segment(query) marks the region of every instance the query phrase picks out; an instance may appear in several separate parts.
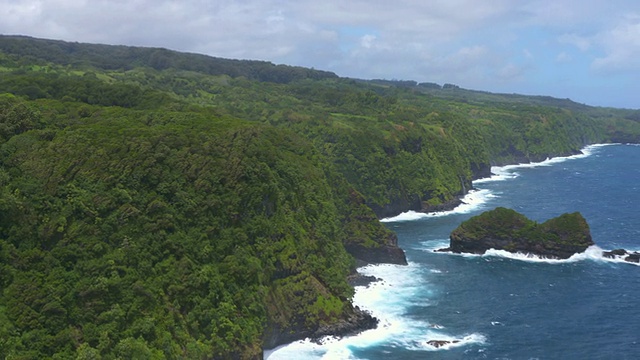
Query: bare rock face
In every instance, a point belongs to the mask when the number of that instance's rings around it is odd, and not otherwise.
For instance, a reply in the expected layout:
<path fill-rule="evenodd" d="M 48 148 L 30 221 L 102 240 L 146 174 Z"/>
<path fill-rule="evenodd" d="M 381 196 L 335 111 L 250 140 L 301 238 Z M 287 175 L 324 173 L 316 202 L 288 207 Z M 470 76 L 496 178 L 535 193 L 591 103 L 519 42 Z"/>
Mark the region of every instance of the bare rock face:
<path fill-rule="evenodd" d="M 640 253 L 638 252 L 630 252 L 624 249 L 614 249 L 616 250 L 606 251 L 603 252 L 603 256 L 609 258 L 621 258 L 628 262 L 635 263 L 640 263 Z"/>
<path fill-rule="evenodd" d="M 504 250 L 512 252 L 527 253 L 549 258 L 565 259 L 577 253 L 584 252 L 593 243 L 588 224 L 580 213 L 567 213 L 540 224 L 511 209 L 501 207 L 485 212 L 464 222 L 450 234 L 450 247 L 439 251 L 449 251 L 457 253 L 469 253 L 482 254 L 489 249 Z"/>
<path fill-rule="evenodd" d="M 361 245 L 352 245 L 350 244 L 345 246 L 345 249 L 356 259 L 358 266 L 363 266 L 369 264 L 378 264 L 382 263 L 404 265 L 408 265 L 404 251 L 400 247 L 391 245 L 384 245 L 373 248 L 368 248 Z"/>

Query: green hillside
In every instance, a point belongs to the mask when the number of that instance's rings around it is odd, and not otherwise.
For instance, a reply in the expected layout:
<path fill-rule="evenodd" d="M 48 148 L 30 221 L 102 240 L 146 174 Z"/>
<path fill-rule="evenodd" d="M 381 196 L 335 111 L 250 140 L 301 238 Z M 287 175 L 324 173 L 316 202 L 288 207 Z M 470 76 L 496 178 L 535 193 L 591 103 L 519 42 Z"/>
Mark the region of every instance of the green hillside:
<path fill-rule="evenodd" d="M 345 280 L 359 262 L 405 262 L 395 236 L 377 220 L 409 210 L 429 211 L 453 206 L 460 195 L 471 189 L 473 178 L 487 174 L 490 166 L 575 153 L 586 144 L 613 141 L 639 142 L 640 116 L 633 110 L 598 108 L 553 98 L 495 94 L 406 82 L 349 80 L 328 72 L 256 61 L 230 60 L 160 49 L 84 44 L 0 35 L 0 359 L 260 358 L 262 350 L 299 338 L 348 333 L 372 326 L 374 321 L 350 303 L 353 290 Z"/>

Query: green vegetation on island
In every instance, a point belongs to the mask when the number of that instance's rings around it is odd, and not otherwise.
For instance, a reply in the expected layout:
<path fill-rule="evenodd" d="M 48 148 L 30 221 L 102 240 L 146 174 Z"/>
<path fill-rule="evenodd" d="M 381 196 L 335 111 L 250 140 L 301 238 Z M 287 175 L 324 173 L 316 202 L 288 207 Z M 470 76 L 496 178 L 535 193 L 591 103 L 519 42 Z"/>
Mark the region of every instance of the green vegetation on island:
<path fill-rule="evenodd" d="M 559 99 L 483 93 L 433 84 L 345 79 L 328 72 L 263 62 L 222 59 L 161 49 L 84 44 L 0 35 L 0 359 L 84 359 L 155 358 L 160 359 L 259 358 L 263 349 L 306 336 L 353 332 L 375 323 L 350 303 L 353 290 L 345 280 L 360 262 L 405 262 L 395 236 L 377 220 L 409 210 L 429 210 L 449 205 L 471 188 L 473 179 L 487 174 L 491 165 L 534 160 L 575 153 L 589 143 L 640 140 L 640 118 L 637 111 L 591 107 Z"/>
<path fill-rule="evenodd" d="M 450 234 L 450 247 L 442 250 L 460 253 L 467 253 L 484 254 L 488 249 L 502 250 L 538 255 L 543 257 L 565 259 L 584 251 L 593 244 L 588 224 L 580 213 L 567 213 L 548 220 L 540 224 L 511 209 L 500 207 L 484 212 L 465 221 Z"/>

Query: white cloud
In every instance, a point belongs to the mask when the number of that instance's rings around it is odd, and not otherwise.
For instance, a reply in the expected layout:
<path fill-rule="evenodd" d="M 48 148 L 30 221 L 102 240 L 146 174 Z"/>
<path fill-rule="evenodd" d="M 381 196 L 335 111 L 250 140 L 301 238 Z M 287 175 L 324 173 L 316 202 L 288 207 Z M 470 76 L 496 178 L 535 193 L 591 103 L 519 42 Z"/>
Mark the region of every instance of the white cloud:
<path fill-rule="evenodd" d="M 568 60 L 573 46 L 583 52 L 583 58 L 595 59 L 592 68 L 603 74 L 609 71 L 637 71 L 640 52 L 638 19 L 628 15 L 637 10 L 637 0 L 594 0 L 578 3 L 574 0 L 493 0 L 489 2 L 473 0 L 400 0 L 394 1 L 346 0 L 215 0 L 0 0 L 0 34 L 20 34 L 73 41 L 162 47 L 230 58 L 259 59 L 334 71 L 343 76 L 371 78 L 402 78 L 420 81 L 455 82 L 463 86 L 491 90 L 497 81 L 525 85 L 534 63 L 548 60 L 551 65 Z M 544 71 L 544 67 L 536 65 L 535 71 Z"/>
<path fill-rule="evenodd" d="M 575 34 L 563 34 L 558 38 L 558 42 L 562 44 L 568 44 L 572 45 L 576 47 L 582 51 L 586 51 L 590 49 L 592 45 L 591 44 L 592 40 L 588 37 L 582 36 Z"/>
<path fill-rule="evenodd" d="M 528 69 L 528 66 L 518 65 L 511 63 L 505 65 L 497 71 L 496 76 L 502 81 L 512 81 L 520 79 L 525 73 Z"/>
<path fill-rule="evenodd" d="M 572 56 L 565 52 L 560 52 L 556 57 L 556 62 L 561 63 L 567 63 L 573 61 Z"/>
<path fill-rule="evenodd" d="M 513 15 L 521 15 L 516 19 L 525 26 L 536 25 L 560 29 L 567 29 L 600 27 L 605 26 L 615 19 L 633 9 L 637 8 L 637 0 L 592 0 L 586 1 L 564 0 L 535 0 L 519 1 L 513 0 L 512 5 L 518 4 L 517 11 L 512 11 Z"/>
<path fill-rule="evenodd" d="M 615 72 L 627 70 L 640 71 L 640 15 L 627 15 L 621 22 L 611 29 L 600 34 L 597 38 L 600 44 L 605 50 L 605 55 L 595 59 L 592 65 L 593 69 L 604 72 Z"/>
<path fill-rule="evenodd" d="M 294 6 L 298 15 L 306 17 L 312 21 L 336 25 L 347 23 L 354 25 L 367 26 L 374 26 L 382 30 L 392 33 L 400 33 L 407 32 L 448 37 L 457 35 L 469 28 L 476 27 L 505 12 L 509 1 L 505 0 L 494 1 L 490 4 L 482 3 L 472 0 L 434 0 L 430 1 L 412 0 L 384 1 L 352 0 L 346 1 L 326 0 L 328 1 L 300 1 Z M 434 36 L 431 40 L 437 40 Z"/>
<path fill-rule="evenodd" d="M 374 44 L 375 39 L 376 41 L 376 36 L 374 35 L 367 34 L 361 38 L 361 46 L 368 49 L 369 48 L 371 48 Z"/>

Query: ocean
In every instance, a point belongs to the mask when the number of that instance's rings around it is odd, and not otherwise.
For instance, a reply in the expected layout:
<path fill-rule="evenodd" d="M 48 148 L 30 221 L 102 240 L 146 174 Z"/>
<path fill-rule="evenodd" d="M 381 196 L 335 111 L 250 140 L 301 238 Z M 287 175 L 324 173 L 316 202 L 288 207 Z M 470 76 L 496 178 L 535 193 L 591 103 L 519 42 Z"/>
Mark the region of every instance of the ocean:
<path fill-rule="evenodd" d="M 464 204 L 449 212 L 430 214 L 410 212 L 382 221 L 398 235 L 400 246 L 405 250 L 409 266 L 369 265 L 358 271 L 382 279 L 366 287 L 357 287 L 354 302 L 380 319 L 379 328 L 341 339 L 326 338 L 321 345 L 306 341 L 299 341 L 264 353 L 267 359 L 543 359 L 640 359 L 640 266 L 617 259 L 602 258 L 601 251 L 621 248 L 640 252 L 640 145 L 596 145 L 583 148 L 583 155 L 552 159 L 541 163 L 492 168 L 493 177 L 473 182 L 475 189 L 464 198 Z M 459 255 L 432 251 L 448 246 L 449 233 L 467 218 L 499 206 L 511 208 L 538 222 L 569 212 L 580 211 L 589 224 L 595 245 L 567 260 L 551 260 L 499 251 L 491 251 L 484 255 Z M 444 340 L 450 343 L 436 348 L 429 340 Z"/>

